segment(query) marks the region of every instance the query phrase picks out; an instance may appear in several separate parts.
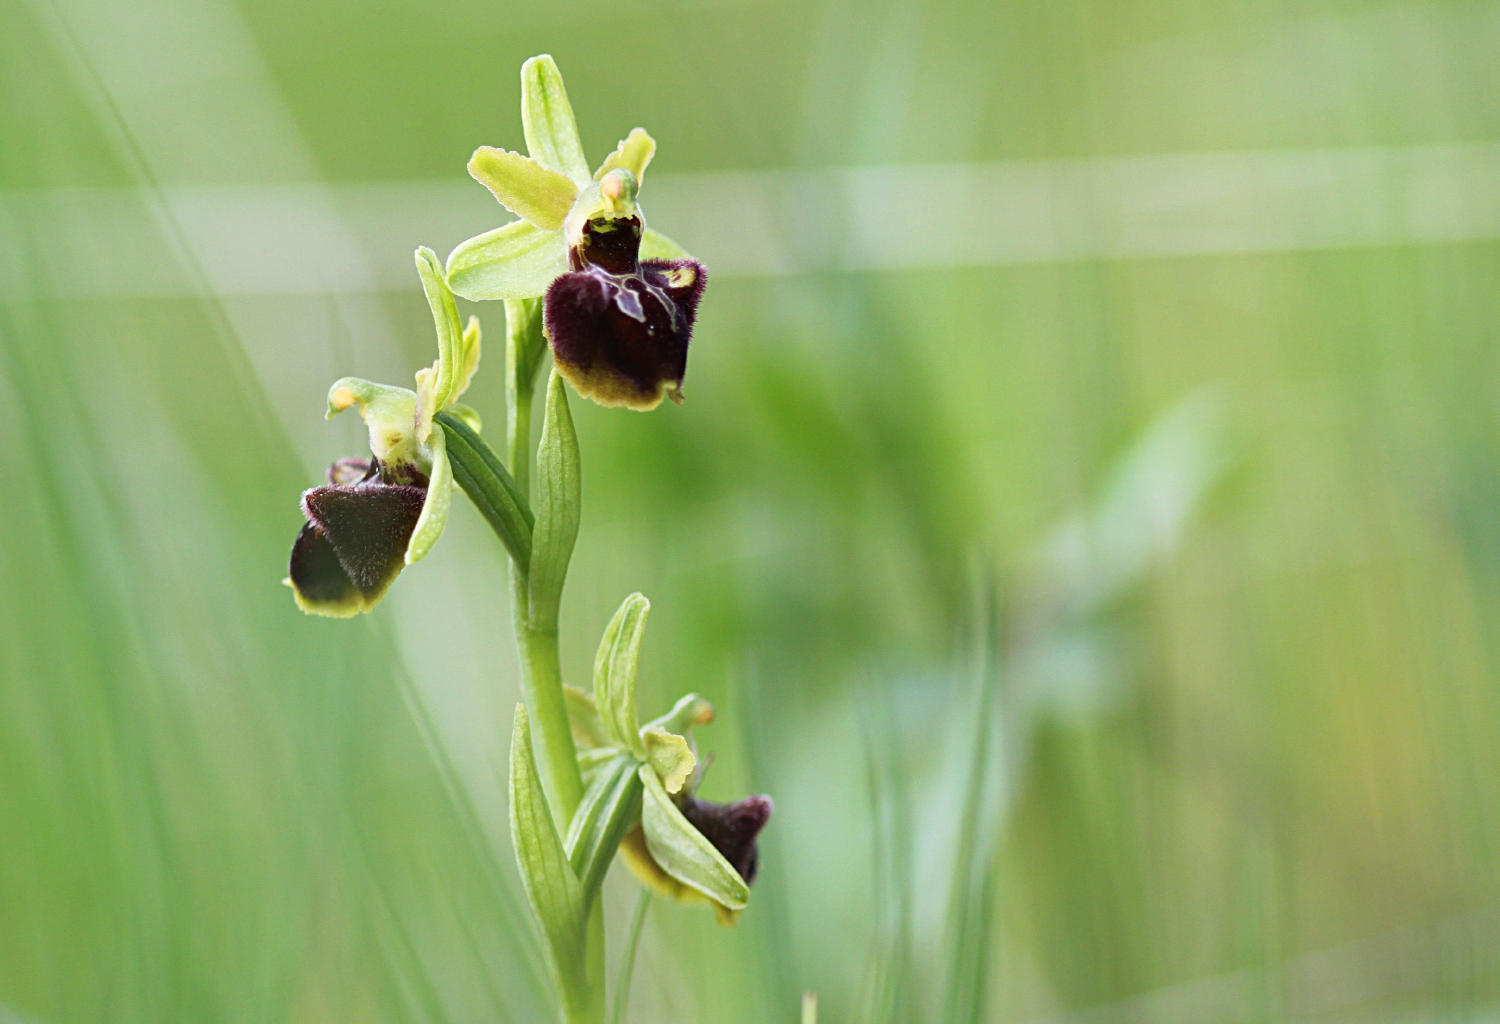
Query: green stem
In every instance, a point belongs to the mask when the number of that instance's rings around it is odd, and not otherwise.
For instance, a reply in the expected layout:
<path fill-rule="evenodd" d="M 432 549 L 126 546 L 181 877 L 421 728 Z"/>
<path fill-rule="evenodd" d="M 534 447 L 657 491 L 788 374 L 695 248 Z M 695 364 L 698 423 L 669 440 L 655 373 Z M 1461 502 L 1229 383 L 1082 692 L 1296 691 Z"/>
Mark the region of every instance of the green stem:
<path fill-rule="evenodd" d="M 560 834 L 565 834 L 582 797 L 582 780 L 564 701 L 560 670 L 558 638 L 556 632 L 532 629 L 524 611 L 516 613 L 516 625 L 521 664 L 522 688 L 531 716 L 534 741 L 541 751 L 540 768 L 555 822 Z"/>
<path fill-rule="evenodd" d="M 563 695 L 557 630 L 533 628 L 529 611 L 531 603 L 528 565 L 512 559 L 511 582 L 513 621 L 519 657 L 522 692 L 530 713 L 534 746 L 540 751 L 539 766 L 555 826 L 564 836 L 584 791 Z M 523 498 L 529 497 L 531 457 L 531 417 L 536 371 L 545 347 L 538 301 L 506 302 L 507 324 L 507 454 L 512 481 Z M 566 1024 L 599 1024 L 604 1018 L 603 971 L 603 922 L 600 901 L 595 901 L 588 924 L 586 982 L 581 992 L 570 985 L 561 986 L 561 1004 Z"/>
<path fill-rule="evenodd" d="M 637 947 L 651 899 L 651 892 L 643 887 L 640 891 L 629 927 L 615 988 L 615 996 L 610 1020 L 614 1024 L 622 1024 L 629 991 Z"/>
<path fill-rule="evenodd" d="M 513 618 L 520 663 L 522 691 L 530 712 L 534 743 L 540 752 L 539 766 L 556 826 L 565 835 L 582 795 L 582 780 L 564 702 L 556 630 L 535 629 L 530 618 L 529 574 L 521 563 L 513 559 L 511 573 Z M 531 411 L 539 352 L 545 347 L 540 316 L 535 302 L 507 302 L 507 450 L 511 478 L 522 497 L 529 496 L 531 453 Z"/>

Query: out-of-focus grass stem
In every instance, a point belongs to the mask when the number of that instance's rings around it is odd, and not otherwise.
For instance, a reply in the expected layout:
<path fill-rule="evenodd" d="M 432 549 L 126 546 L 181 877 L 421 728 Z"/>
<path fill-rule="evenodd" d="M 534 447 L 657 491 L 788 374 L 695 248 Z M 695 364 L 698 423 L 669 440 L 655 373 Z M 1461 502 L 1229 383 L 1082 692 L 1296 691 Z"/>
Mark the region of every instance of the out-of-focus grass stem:
<path fill-rule="evenodd" d="M 639 893 L 627 933 L 626 945 L 621 955 L 621 961 L 615 987 L 614 997 L 610 1019 L 611 1024 L 623 1024 L 625 1007 L 627 1003 L 636 952 L 646 916 L 651 900 L 651 892 L 643 887 Z"/>

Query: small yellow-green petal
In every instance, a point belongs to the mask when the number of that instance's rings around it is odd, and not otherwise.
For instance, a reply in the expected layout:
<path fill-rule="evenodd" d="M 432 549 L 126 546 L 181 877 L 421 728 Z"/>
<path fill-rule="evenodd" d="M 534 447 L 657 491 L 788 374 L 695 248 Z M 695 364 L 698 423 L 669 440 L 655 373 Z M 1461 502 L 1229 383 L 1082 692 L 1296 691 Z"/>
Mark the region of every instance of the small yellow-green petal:
<path fill-rule="evenodd" d="M 554 279 L 568 270 L 566 246 L 560 233 L 543 231 L 523 219 L 461 242 L 447 258 L 447 280 L 456 294 L 473 301 L 531 299 L 543 296 Z"/>
<path fill-rule="evenodd" d="M 450 395 L 450 404 L 467 390 L 477 369 L 481 353 L 481 331 L 478 317 L 471 316 L 462 334 L 462 352 L 453 389 Z"/>
<path fill-rule="evenodd" d="M 405 553 L 405 565 L 413 565 L 427 554 L 443 531 L 449 514 L 453 483 L 452 469 L 446 452 L 445 431 L 435 430 L 431 435 L 432 466 L 425 501 Z"/>
<path fill-rule="evenodd" d="M 521 69 L 523 131 L 530 155 L 543 165 L 564 175 L 581 187 L 590 180 L 576 122 L 559 69 L 550 54 L 542 54 L 526 60 Z"/>
<path fill-rule="evenodd" d="M 439 406 L 436 396 L 437 386 L 440 372 L 441 360 L 418 371 L 415 376 L 416 386 L 416 410 L 414 424 L 414 434 L 418 444 L 426 444 L 429 440 L 432 432 L 433 418 Z"/>
<path fill-rule="evenodd" d="M 484 146 L 476 149 L 468 164 L 469 174 L 489 190 L 507 209 L 543 230 L 558 230 L 577 197 L 578 189 L 569 178 L 521 154 L 493 147 Z"/>
<path fill-rule="evenodd" d="M 638 127 L 631 131 L 627 137 L 619 143 L 615 151 L 608 156 L 595 173 L 594 180 L 599 181 L 610 171 L 617 168 L 622 168 L 630 171 L 638 181 L 643 180 L 645 170 L 653 158 L 656 146 L 654 139 L 642 128 Z"/>
<path fill-rule="evenodd" d="M 645 746 L 646 760 L 661 780 L 664 788 L 670 794 L 678 794 L 697 767 L 697 759 L 684 736 L 658 729 L 645 729 L 640 733 Z"/>

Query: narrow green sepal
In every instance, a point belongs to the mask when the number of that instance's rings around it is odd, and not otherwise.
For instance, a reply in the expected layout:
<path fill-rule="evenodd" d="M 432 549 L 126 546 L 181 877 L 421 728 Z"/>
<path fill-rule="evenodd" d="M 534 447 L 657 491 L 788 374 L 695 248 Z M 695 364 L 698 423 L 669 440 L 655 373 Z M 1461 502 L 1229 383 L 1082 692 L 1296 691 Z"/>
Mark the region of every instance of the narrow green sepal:
<path fill-rule="evenodd" d="M 654 728 L 640 730 L 646 753 L 646 760 L 661 780 L 666 791 L 674 795 L 681 791 L 693 774 L 697 766 L 697 759 L 685 737 L 681 735 Z"/>
<path fill-rule="evenodd" d="M 445 432 L 440 429 L 432 432 L 430 438 L 432 462 L 426 497 L 405 553 L 405 565 L 411 565 L 425 557 L 445 528 L 451 502 L 453 474 L 446 450 Z"/>
<path fill-rule="evenodd" d="M 611 760 L 605 769 L 596 773 L 573 818 L 565 845 L 573 871 L 581 883 L 586 910 L 602 882 L 623 836 L 637 822 L 640 812 L 642 785 L 636 769 L 638 762 L 630 753 L 619 753 Z"/>
<path fill-rule="evenodd" d="M 529 574 L 529 612 L 532 629 L 556 630 L 562 590 L 579 526 L 580 492 L 580 463 L 577 439 L 562 378 L 554 370 L 549 381 L 543 427 L 537 454 L 534 509 L 536 517 Z"/>
<path fill-rule="evenodd" d="M 578 188 L 568 177 L 518 153 L 489 146 L 481 146 L 475 150 L 468 164 L 468 171 L 475 180 L 482 184 L 509 210 L 542 230 L 558 230 L 578 195 Z"/>
<path fill-rule="evenodd" d="M 524 569 L 531 562 L 533 515 L 509 473 L 488 445 L 461 420 L 449 411 L 437 413 L 436 421 L 444 430 L 446 454 L 454 479 L 470 498 L 498 535 L 514 561 Z"/>
<path fill-rule="evenodd" d="M 542 297 L 555 278 L 568 270 L 566 245 L 560 232 L 541 230 L 523 219 L 471 238 L 461 243 L 450 253 L 447 263 L 447 279 L 455 293 L 472 301 L 529 299 Z"/>
<path fill-rule="evenodd" d="M 625 139 L 621 140 L 617 147 L 604 161 L 595 173 L 594 180 L 598 181 L 613 169 L 620 168 L 629 170 L 637 181 L 643 180 L 645 170 L 653 158 L 656 147 L 655 141 L 643 128 L 637 127 L 631 131 Z"/>
<path fill-rule="evenodd" d="M 682 814 L 651 767 L 642 764 L 638 770 L 643 785 L 642 824 L 646 846 L 653 860 L 666 874 L 730 911 L 743 909 L 749 900 L 749 887 L 738 872 Z"/>
<path fill-rule="evenodd" d="M 640 735 L 636 707 L 636 691 L 640 648 L 650 607 L 650 601 L 638 592 L 626 598 L 605 629 L 594 662 L 594 694 L 603 727 L 612 742 L 631 751 L 641 760 L 646 759 L 646 749 Z"/>
<path fill-rule="evenodd" d="M 521 69 L 523 131 L 530 156 L 542 165 L 564 175 L 580 188 L 590 180 L 576 122 L 560 71 L 550 54 L 542 54 L 526 60 Z"/>
<path fill-rule="evenodd" d="M 528 715 L 523 703 L 516 707 L 510 758 L 510 826 L 521 878 L 528 901 L 545 938 L 550 965 L 565 991 L 582 991 L 586 988 L 585 965 L 585 903 L 582 888 L 571 866 L 548 808 L 534 757 Z"/>

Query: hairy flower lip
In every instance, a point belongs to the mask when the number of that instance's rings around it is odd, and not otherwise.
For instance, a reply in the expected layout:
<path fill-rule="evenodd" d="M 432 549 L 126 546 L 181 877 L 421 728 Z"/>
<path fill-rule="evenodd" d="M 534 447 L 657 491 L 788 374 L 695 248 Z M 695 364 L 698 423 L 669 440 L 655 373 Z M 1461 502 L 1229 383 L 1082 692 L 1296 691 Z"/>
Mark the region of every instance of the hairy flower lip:
<path fill-rule="evenodd" d="M 306 521 L 296 538 L 289 561 L 289 578 L 297 604 L 306 612 L 334 617 L 348 617 L 373 607 L 403 568 L 407 547 L 427 496 L 428 477 L 413 466 L 390 466 L 375 458 L 350 457 L 333 462 L 327 473 L 329 484 L 304 491 L 300 502 Z"/>
<path fill-rule="evenodd" d="M 691 335 L 707 276 L 702 264 L 692 260 L 636 262 L 630 273 L 615 273 L 600 265 L 584 262 L 581 269 L 559 276 L 548 290 L 544 303 L 544 324 L 559 371 L 579 393 L 605 406 L 622 406 L 644 412 L 656 407 L 666 395 L 679 402 Z"/>
<path fill-rule="evenodd" d="M 773 801 L 766 795 L 753 795 L 728 804 L 720 804 L 691 797 L 682 802 L 681 809 L 684 816 L 719 852 L 740 874 L 747 885 L 753 884 L 758 868 L 759 859 L 756 838 L 769 821 L 774 809 Z"/>

